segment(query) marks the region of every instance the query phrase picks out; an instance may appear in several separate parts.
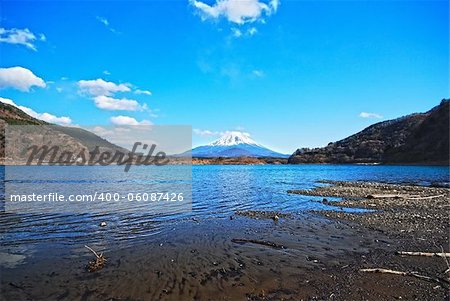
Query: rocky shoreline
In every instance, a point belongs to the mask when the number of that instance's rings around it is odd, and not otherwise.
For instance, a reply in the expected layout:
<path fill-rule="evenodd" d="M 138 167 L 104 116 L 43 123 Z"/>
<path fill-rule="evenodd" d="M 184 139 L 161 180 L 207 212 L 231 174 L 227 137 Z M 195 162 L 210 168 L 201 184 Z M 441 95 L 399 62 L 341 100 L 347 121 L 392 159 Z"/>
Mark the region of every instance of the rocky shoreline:
<path fill-rule="evenodd" d="M 331 220 L 342 221 L 354 227 L 366 229 L 373 233 L 378 233 L 388 238 L 381 249 L 372 250 L 367 256 L 357 259 L 359 270 L 367 268 L 379 268 L 409 273 L 413 272 L 422 275 L 433 278 L 435 283 L 427 283 L 422 279 L 415 279 L 409 276 L 386 274 L 369 275 L 358 273 L 369 282 L 387 281 L 400 286 L 406 285 L 411 287 L 411 294 L 402 298 L 409 300 L 420 300 L 419 295 L 429 296 L 427 300 L 441 300 L 449 297 L 449 283 L 450 277 L 448 259 L 438 257 L 444 252 L 449 253 L 449 219 L 450 205 L 449 200 L 450 188 L 442 188 L 367 182 L 320 181 L 326 186 L 320 186 L 310 190 L 294 190 L 287 193 L 325 197 L 321 203 L 341 208 L 365 208 L 367 212 L 344 212 L 343 210 L 331 211 L 320 210 L 314 212 Z M 427 256 L 398 256 L 403 252 L 417 252 L 432 253 Z M 397 294 L 395 286 L 390 288 L 386 287 L 380 289 L 392 297 Z M 337 201 L 330 201 L 326 197 L 336 197 L 342 199 Z"/>
<path fill-rule="evenodd" d="M 441 188 L 368 182 L 356 182 L 322 181 L 322 183 L 330 185 L 318 187 L 312 190 L 299 190 L 289 191 L 289 193 L 317 196 L 343 198 L 339 201 L 330 201 L 324 198 L 322 202 L 328 205 L 351 208 L 364 208 L 372 211 L 363 213 L 351 213 L 335 211 L 318 211 L 324 216 L 358 223 L 373 230 L 389 233 L 393 236 L 401 238 L 407 238 L 421 243 L 424 247 L 431 247 L 430 242 L 448 247 L 449 219 L 450 205 L 449 201 L 450 189 L 446 188 Z"/>

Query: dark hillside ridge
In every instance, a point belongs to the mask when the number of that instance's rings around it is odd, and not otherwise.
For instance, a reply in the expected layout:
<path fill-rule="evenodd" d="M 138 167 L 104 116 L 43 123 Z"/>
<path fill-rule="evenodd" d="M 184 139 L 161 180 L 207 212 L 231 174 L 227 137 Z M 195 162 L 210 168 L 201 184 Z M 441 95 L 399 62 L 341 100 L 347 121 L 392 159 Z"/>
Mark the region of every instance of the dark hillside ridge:
<path fill-rule="evenodd" d="M 120 151 L 124 153 L 128 153 L 128 150 L 114 144 L 88 131 L 81 128 L 56 125 L 53 125 L 30 116 L 18 108 L 14 106 L 0 102 L 0 158 L 5 159 L 5 125 L 43 125 L 48 126 L 48 130 L 53 138 L 52 144 L 63 146 L 69 151 L 76 152 L 83 148 L 91 151 L 98 146 L 100 152 L 105 151 L 115 152 L 116 151 Z M 20 137 L 16 137 L 18 145 L 22 143 Z"/>
<path fill-rule="evenodd" d="M 14 106 L 0 102 L 0 120 L 3 120 L 6 124 L 17 125 L 40 125 L 49 124 L 41 120 L 36 119 L 30 116 L 18 108 Z"/>
<path fill-rule="evenodd" d="M 312 149 L 303 148 L 296 151 L 289 158 L 288 163 L 292 164 L 311 163 L 372 163 L 395 164 L 426 164 L 449 165 L 449 99 L 443 99 L 439 105 L 425 113 L 417 113 L 391 120 L 376 123 L 357 133 L 344 139 L 330 144 L 325 147 Z"/>

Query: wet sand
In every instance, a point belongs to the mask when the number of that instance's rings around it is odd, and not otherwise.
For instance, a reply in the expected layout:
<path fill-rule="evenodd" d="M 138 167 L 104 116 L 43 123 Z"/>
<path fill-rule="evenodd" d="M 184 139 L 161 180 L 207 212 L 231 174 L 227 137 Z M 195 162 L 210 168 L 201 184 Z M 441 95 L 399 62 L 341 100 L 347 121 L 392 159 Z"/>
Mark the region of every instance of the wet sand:
<path fill-rule="evenodd" d="M 316 211 L 321 215 L 332 220 L 346 221 L 348 225 L 386 236 L 390 243 L 380 250 L 373 250 L 368 259 L 360 261 L 360 268 L 382 268 L 407 272 L 415 272 L 419 274 L 440 280 L 444 283 L 427 283 L 422 280 L 410 277 L 386 274 L 376 274 L 362 275 L 366 283 L 386 282 L 391 284 L 383 288 L 390 299 L 394 299 L 398 294 L 397 288 L 403 286 L 409 287 L 410 291 L 403 295 L 401 299 L 414 300 L 444 300 L 449 298 L 450 281 L 449 265 L 444 258 L 434 257 L 398 256 L 396 252 L 449 252 L 450 208 L 450 188 L 427 187 L 412 185 L 398 185 L 382 183 L 356 182 L 322 181 L 326 185 L 310 190 L 298 190 L 289 192 L 299 194 L 317 196 L 324 196 L 322 203 L 342 208 L 366 208 L 371 212 L 357 213 L 351 213 L 339 211 Z M 340 201 L 330 201 L 325 197 L 340 197 Z"/>
<path fill-rule="evenodd" d="M 448 294 L 448 289 L 444 286 L 407 276 L 365 273 L 360 272 L 361 268 L 381 267 L 404 271 L 415 271 L 424 275 L 444 277 L 443 272 L 447 267 L 444 259 L 436 257 L 404 257 L 396 255 L 395 251 L 438 251 L 441 244 L 448 253 L 448 189 L 430 190 L 420 187 L 424 192 L 409 187 L 404 193 L 426 195 L 445 193 L 444 198 L 428 199 L 424 202 L 407 200 L 366 199 L 367 194 L 390 193 L 400 187 L 365 187 L 337 181 L 330 186 L 312 190 L 294 192 L 311 195 L 344 197 L 342 203 L 327 201 L 337 206 L 364 207 L 378 210 L 370 213 L 316 212 L 298 214 L 239 212 L 228 218 L 202 220 L 198 219 L 176 224 L 159 234 L 132 245 L 127 243 L 105 244 L 100 240 L 91 242 L 90 247 L 105 254 L 108 261 L 103 269 L 93 273 L 86 272 L 85 266 L 94 256 L 81 245 L 76 248 L 55 247 L 44 251 L 35 250 L 35 257 L 13 267 L 2 267 L 1 293 L 4 300 L 395 300 L 443 300 Z M 272 242 L 285 248 L 278 248 L 251 242 L 233 242 L 237 239 Z M 422 216 L 416 219 L 412 214 Z"/>

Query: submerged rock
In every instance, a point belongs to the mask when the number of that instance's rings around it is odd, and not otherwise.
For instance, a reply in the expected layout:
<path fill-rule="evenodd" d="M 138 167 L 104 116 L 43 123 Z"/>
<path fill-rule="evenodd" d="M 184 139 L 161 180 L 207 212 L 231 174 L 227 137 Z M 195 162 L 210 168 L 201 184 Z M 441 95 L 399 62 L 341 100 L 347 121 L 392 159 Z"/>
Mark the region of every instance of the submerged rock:
<path fill-rule="evenodd" d="M 289 216 L 289 214 L 287 214 L 275 211 L 262 211 L 251 210 L 247 211 L 236 211 L 236 215 L 238 215 L 256 219 L 269 219 L 278 220 L 281 218 L 285 218 Z"/>

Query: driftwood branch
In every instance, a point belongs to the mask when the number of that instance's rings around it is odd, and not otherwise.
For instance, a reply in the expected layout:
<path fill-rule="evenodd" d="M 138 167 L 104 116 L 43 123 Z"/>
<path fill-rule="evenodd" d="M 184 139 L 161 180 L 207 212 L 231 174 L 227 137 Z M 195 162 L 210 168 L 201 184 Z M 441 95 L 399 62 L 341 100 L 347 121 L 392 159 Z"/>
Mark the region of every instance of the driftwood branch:
<path fill-rule="evenodd" d="M 250 243 L 262 245 L 271 247 L 277 249 L 285 249 L 286 247 L 282 245 L 267 241 L 250 239 L 232 239 L 231 241 L 235 243 Z"/>
<path fill-rule="evenodd" d="M 374 273 L 391 274 L 403 276 L 409 276 L 424 280 L 430 282 L 432 282 L 437 283 L 441 285 L 448 286 L 450 285 L 450 282 L 444 279 L 436 278 L 418 274 L 419 273 L 411 272 L 405 272 L 387 269 L 379 268 L 371 268 L 367 269 L 360 269 L 361 272 L 370 272 Z"/>
<path fill-rule="evenodd" d="M 428 196 L 419 196 L 415 195 L 413 196 L 409 195 L 389 194 L 382 194 L 376 195 L 378 194 L 374 194 L 372 195 L 367 195 L 367 197 L 365 198 L 372 199 L 377 199 L 390 198 L 399 199 L 418 200 L 432 199 L 442 197 L 446 196 L 444 194 Z"/>
<path fill-rule="evenodd" d="M 400 255 L 416 256 L 435 257 L 441 257 L 443 258 L 450 257 L 450 253 L 438 252 L 433 253 L 429 252 L 406 252 L 398 251 L 397 254 Z"/>
<path fill-rule="evenodd" d="M 85 247 L 93 253 L 96 257 L 95 261 L 89 261 L 89 262 L 86 268 L 89 272 L 93 272 L 97 271 L 101 269 L 105 266 L 107 260 L 106 259 L 103 255 L 103 253 L 99 254 L 91 248 L 89 246 L 85 245 Z"/>
<path fill-rule="evenodd" d="M 445 197 L 445 194 L 442 194 L 438 195 L 427 196 L 423 197 L 419 196 L 415 197 L 417 196 L 412 196 L 406 197 L 406 199 L 415 200 L 432 199 L 441 197 Z"/>
<path fill-rule="evenodd" d="M 450 253 L 446 253 L 443 248 L 444 247 L 440 246 L 441 250 L 441 252 L 402 252 L 401 251 L 395 252 L 399 255 L 417 256 L 432 257 L 438 257 L 443 258 L 446 264 L 447 268 L 443 273 L 445 274 L 450 273 L 450 264 L 447 258 L 448 257 L 450 257 Z"/>
<path fill-rule="evenodd" d="M 375 199 L 390 198 L 399 199 L 403 199 L 404 197 L 403 195 L 391 194 L 387 194 L 379 195 L 373 194 L 365 196 L 368 199 Z"/>
<path fill-rule="evenodd" d="M 444 260 L 447 266 L 447 268 L 444 272 L 444 274 L 450 273 L 450 266 L 449 262 L 445 256 L 444 259 Z M 440 246 L 442 253 L 443 254 L 444 254 L 444 250 L 442 246 Z M 450 277 L 450 276 L 448 277 L 449 279 Z"/>
<path fill-rule="evenodd" d="M 92 252 L 98 259 L 101 255 L 99 255 L 95 252 L 97 251 L 95 251 L 90 247 L 86 245 L 85 244 L 85 248 L 86 248 Z"/>

